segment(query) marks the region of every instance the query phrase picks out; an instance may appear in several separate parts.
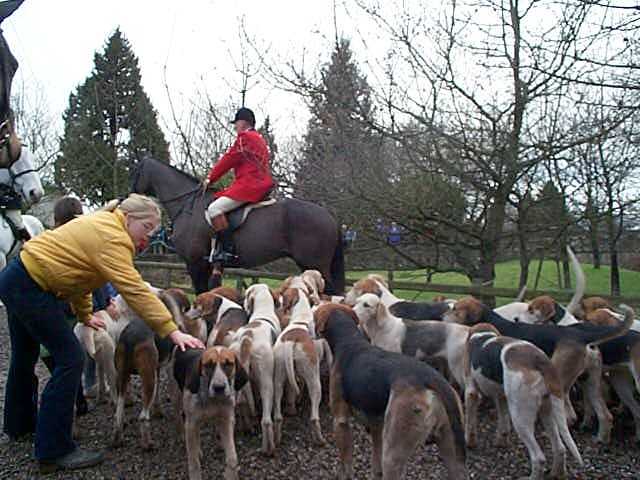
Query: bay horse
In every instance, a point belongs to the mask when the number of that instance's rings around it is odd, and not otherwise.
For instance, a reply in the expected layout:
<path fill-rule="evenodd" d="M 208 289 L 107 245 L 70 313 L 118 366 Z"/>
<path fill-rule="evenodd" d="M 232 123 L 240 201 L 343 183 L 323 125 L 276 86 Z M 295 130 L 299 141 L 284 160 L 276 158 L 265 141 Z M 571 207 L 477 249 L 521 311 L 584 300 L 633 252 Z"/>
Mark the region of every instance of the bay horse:
<path fill-rule="evenodd" d="M 290 257 L 301 270 L 315 269 L 321 272 L 326 282 L 326 292 L 330 295 L 343 295 L 345 286 L 344 263 L 341 235 L 337 222 L 325 208 L 312 203 L 292 198 L 288 198 L 270 205 L 253 210 L 242 225 L 231 234 L 239 260 L 233 266 L 248 268 L 259 266 L 283 257 Z M 154 196 L 159 200 L 173 223 L 172 240 L 177 253 L 184 259 L 196 293 L 207 291 L 213 268 L 208 259 L 213 231 L 205 219 L 205 210 L 213 199 L 212 192 L 202 193 L 200 180 L 166 163 L 146 156 L 134 168 L 132 178 L 132 192 Z M 220 283 L 221 278 L 213 276 L 213 287 Z"/>

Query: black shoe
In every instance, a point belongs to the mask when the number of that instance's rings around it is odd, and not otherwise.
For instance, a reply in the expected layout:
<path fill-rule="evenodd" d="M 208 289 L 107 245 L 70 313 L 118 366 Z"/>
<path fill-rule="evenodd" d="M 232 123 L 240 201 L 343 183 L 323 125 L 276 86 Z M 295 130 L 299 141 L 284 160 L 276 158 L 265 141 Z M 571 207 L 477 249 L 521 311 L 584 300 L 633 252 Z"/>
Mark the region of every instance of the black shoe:
<path fill-rule="evenodd" d="M 54 460 L 39 460 L 39 467 L 40 473 L 52 473 L 58 470 L 76 470 L 91 467 L 99 464 L 103 462 L 104 458 L 104 453 L 99 451 L 85 450 L 78 448 L 65 455 Z"/>

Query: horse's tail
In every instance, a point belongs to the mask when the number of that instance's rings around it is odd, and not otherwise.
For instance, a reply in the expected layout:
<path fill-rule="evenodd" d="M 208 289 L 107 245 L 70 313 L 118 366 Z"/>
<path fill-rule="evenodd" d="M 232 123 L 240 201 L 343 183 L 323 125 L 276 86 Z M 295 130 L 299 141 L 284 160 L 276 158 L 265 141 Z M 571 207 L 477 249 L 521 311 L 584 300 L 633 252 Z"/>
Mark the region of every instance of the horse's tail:
<path fill-rule="evenodd" d="M 337 234 L 337 241 L 330 267 L 330 271 L 331 281 L 326 293 L 329 295 L 344 295 L 345 291 L 345 272 L 344 253 L 341 228 L 338 225 Z"/>

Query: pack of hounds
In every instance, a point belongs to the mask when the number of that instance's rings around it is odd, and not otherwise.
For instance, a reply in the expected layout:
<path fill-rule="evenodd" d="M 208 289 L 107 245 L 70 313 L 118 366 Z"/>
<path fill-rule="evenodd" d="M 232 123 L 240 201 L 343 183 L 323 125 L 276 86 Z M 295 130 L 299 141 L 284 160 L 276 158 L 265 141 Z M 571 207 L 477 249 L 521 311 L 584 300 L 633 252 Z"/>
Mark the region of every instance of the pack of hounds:
<path fill-rule="evenodd" d="M 138 420 L 143 448 L 152 446 L 151 412 L 156 406 L 160 370 L 167 367 L 177 431 L 185 440 L 189 479 L 202 479 L 200 429 L 205 422 L 213 424 L 225 457 L 224 479 L 240 479 L 243 468 L 235 450 L 234 428 L 254 428 L 254 417 L 260 416 L 262 451 L 271 456 L 281 447 L 284 413 L 295 414 L 297 398 L 306 390 L 310 400 L 309 431 L 315 444 L 326 445 L 318 416 L 322 399 L 321 364 L 326 361 L 329 378 L 328 400 L 333 421 L 333 439 L 339 456 L 337 479 L 354 478 L 351 416 L 364 423 L 371 438 L 371 477 L 396 480 L 404 476 L 406 464 L 419 445 L 434 441 L 450 479 L 468 479 L 466 449 L 476 446 L 479 402 L 484 397 L 491 399 L 497 408 L 496 445 L 505 448 L 511 425 L 529 453 L 530 479 L 567 478 L 567 450 L 578 473 L 584 462 L 568 427 L 577 421 L 570 394 L 581 389 L 585 425 L 598 418 L 597 442 L 609 443 L 613 420 L 603 393 L 611 386 L 635 419 L 636 439 L 640 441 L 640 406 L 633 395 L 640 390 L 640 325 L 630 308 L 622 305 L 618 313 L 602 298 L 584 298 L 584 277 L 576 258 L 570 253 L 577 276 L 576 295 L 565 309 L 548 296 L 514 303 L 493 310 L 471 297 L 458 300 L 437 299 L 427 303 L 407 302 L 393 295 L 383 278 L 372 274 L 358 281 L 344 297 L 326 297 L 322 275 L 313 269 L 287 279 L 275 290 L 264 284 L 251 285 L 242 296 L 234 288 L 220 287 L 197 296 L 192 304 L 181 289 L 154 290 L 171 312 L 180 328 L 206 342 L 206 350 L 178 351 L 169 341 L 160 339 L 117 297 L 117 319 L 102 313 L 108 328 L 104 332 L 76 326 L 76 334 L 97 364 L 101 394 L 107 393 L 115 406 L 113 445 L 123 443 L 124 410 L 130 376 L 141 376 L 142 408 Z M 550 466 L 535 436 L 538 419 L 550 441 L 552 457 Z M 514 479 L 525 472 L 513 472 Z"/>

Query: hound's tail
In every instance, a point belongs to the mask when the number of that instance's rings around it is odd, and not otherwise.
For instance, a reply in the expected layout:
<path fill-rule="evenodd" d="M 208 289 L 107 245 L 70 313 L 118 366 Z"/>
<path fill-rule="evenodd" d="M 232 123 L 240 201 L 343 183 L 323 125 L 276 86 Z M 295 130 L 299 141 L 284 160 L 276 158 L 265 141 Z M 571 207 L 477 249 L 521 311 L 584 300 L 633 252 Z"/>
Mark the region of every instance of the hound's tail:
<path fill-rule="evenodd" d="M 74 328 L 74 332 L 77 338 L 83 346 L 88 355 L 92 358 L 94 358 L 96 353 L 96 349 L 93 331 L 94 333 L 94 329 L 81 323 L 77 323 Z"/>
<path fill-rule="evenodd" d="M 461 401 L 457 393 L 449 383 L 434 370 L 425 386 L 435 392 L 440 399 L 447 415 L 451 429 L 453 445 L 456 457 L 464 464 L 466 457 L 466 444 L 464 432 L 464 415 Z"/>
<path fill-rule="evenodd" d="M 296 381 L 295 371 L 294 364 L 294 349 L 295 343 L 290 341 L 286 341 L 282 343 L 284 355 L 285 365 L 288 380 L 290 384 L 295 391 L 296 397 L 300 395 L 299 387 Z"/>
<path fill-rule="evenodd" d="M 521 289 L 518 294 L 518 295 L 515 300 L 515 302 L 522 302 L 524 301 L 527 289 L 527 285 L 525 284 Z"/>
<path fill-rule="evenodd" d="M 583 460 L 576 444 L 572 437 L 567 424 L 567 420 L 565 410 L 564 400 L 562 396 L 558 396 L 551 394 L 550 396 L 552 421 L 555 423 L 562 441 L 573 457 L 574 457 L 581 467 L 583 466 Z"/>
<path fill-rule="evenodd" d="M 571 248 L 567 245 L 567 252 L 571 261 L 576 277 L 576 290 L 566 310 L 575 315 L 578 307 L 584 295 L 586 287 L 586 279 L 582 268 L 577 258 Z"/>
<path fill-rule="evenodd" d="M 329 371 L 330 371 L 333 364 L 333 355 L 330 347 L 328 342 L 324 339 L 321 339 L 323 352 L 323 357 L 325 360 Z"/>

